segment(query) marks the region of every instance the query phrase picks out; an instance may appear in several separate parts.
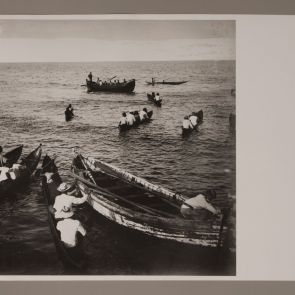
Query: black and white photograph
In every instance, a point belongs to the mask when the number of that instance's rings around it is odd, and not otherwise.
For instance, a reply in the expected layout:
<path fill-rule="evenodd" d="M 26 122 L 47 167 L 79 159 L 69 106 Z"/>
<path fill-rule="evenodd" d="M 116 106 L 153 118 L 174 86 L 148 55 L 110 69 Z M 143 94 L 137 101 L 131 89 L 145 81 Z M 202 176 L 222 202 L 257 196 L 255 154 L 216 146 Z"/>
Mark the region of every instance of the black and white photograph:
<path fill-rule="evenodd" d="M 59 276 L 68 275 L 101 276 L 236 276 L 236 270 L 236 172 L 236 24 L 234 20 L 199 19 L 195 17 L 162 17 L 155 15 L 95 15 L 86 17 L 64 16 L 0 16 L 0 271 L 0 276 L 39 275 Z"/>

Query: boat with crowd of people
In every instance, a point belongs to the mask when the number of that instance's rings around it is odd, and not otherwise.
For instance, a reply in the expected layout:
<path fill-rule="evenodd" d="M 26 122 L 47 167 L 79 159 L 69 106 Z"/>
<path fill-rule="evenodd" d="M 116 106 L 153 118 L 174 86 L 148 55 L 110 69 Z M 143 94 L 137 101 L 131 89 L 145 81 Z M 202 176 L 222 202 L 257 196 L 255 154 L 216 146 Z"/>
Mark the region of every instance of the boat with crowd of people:
<path fill-rule="evenodd" d="M 87 91 L 90 92 L 108 92 L 127 93 L 131 93 L 134 91 L 135 87 L 135 79 L 130 79 L 132 80 L 124 81 L 111 82 L 113 81 L 98 83 L 90 80 L 86 80 Z"/>
<path fill-rule="evenodd" d="M 146 107 L 145 109 L 144 107 L 143 111 L 145 115 L 143 116 L 145 117 L 141 117 L 141 111 L 135 110 L 137 111 L 124 112 L 123 111 L 122 116 L 126 118 L 122 125 L 122 118 L 120 121 L 118 127 L 120 132 L 126 131 L 139 126 L 139 125 L 151 122 L 151 119 L 153 114 L 153 110 L 147 111 Z M 131 113 L 133 120 L 131 125 L 128 121 L 128 117 Z"/>

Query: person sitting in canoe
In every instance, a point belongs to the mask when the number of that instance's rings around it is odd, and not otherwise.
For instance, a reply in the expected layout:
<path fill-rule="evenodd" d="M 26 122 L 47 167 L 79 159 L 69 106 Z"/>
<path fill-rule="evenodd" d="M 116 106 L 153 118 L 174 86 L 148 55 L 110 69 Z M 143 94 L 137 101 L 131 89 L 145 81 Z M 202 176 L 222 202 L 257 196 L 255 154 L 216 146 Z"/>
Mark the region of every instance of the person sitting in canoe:
<path fill-rule="evenodd" d="M 216 191 L 214 190 L 208 190 L 203 193 L 201 193 L 196 196 L 185 201 L 182 205 L 180 209 L 181 213 L 184 217 L 191 217 L 194 215 L 199 215 L 201 210 L 209 212 L 214 215 L 220 215 L 221 211 L 221 210 L 213 206 L 211 202 L 213 200 L 216 198 Z"/>
<path fill-rule="evenodd" d="M 140 116 L 138 111 L 134 111 L 133 113 L 135 118 L 135 124 L 139 124 L 140 122 Z"/>
<path fill-rule="evenodd" d="M 161 101 L 159 93 L 157 93 L 154 97 L 156 102 L 157 102 Z"/>
<path fill-rule="evenodd" d="M 73 116 L 73 112 L 74 110 L 71 104 L 70 103 L 66 109 L 66 111 L 71 113 Z"/>
<path fill-rule="evenodd" d="M 1 145 L 0 147 L 0 167 L 4 167 L 7 160 L 4 156 L 3 153 L 3 149 Z"/>
<path fill-rule="evenodd" d="M 66 247 L 71 248 L 75 247 L 77 244 L 78 238 L 77 240 L 77 235 L 79 232 L 82 236 L 86 236 L 86 231 L 79 220 L 75 220 L 71 218 L 66 218 L 68 219 L 63 219 L 57 222 L 57 223 L 56 227 L 58 231 L 60 231 L 61 240 L 64 244 Z"/>
<path fill-rule="evenodd" d="M 20 176 L 21 172 L 21 170 L 25 169 L 25 167 L 19 164 L 16 164 L 15 162 L 11 168 L 7 167 L 6 168 L 4 164 L 4 166 L 0 167 L 0 182 L 8 179 L 13 180 L 14 180 Z"/>
<path fill-rule="evenodd" d="M 184 130 L 189 130 L 194 128 L 191 122 L 192 121 L 190 121 L 188 116 L 185 116 L 183 121 L 182 128 Z"/>
<path fill-rule="evenodd" d="M 127 112 L 126 117 L 127 121 L 127 125 L 132 126 L 133 126 L 134 122 L 135 124 L 135 119 L 134 115 L 129 112 Z"/>
<path fill-rule="evenodd" d="M 90 72 L 88 76 L 90 82 L 92 82 L 92 76 L 93 78 L 92 73 L 93 72 Z"/>
<path fill-rule="evenodd" d="M 123 111 L 122 116 L 119 122 L 119 126 L 126 126 L 127 125 L 127 121 L 126 112 L 124 112 Z"/>
<path fill-rule="evenodd" d="M 197 125 L 198 123 L 198 118 L 196 112 L 192 112 L 192 113 L 189 117 L 189 119 L 194 129 Z"/>
<path fill-rule="evenodd" d="M 140 120 L 142 122 L 146 120 L 147 118 L 148 120 L 147 109 L 146 108 L 142 108 L 144 109 L 139 112 Z"/>
<path fill-rule="evenodd" d="M 72 195 L 75 191 L 70 192 L 71 188 L 72 188 L 69 184 L 65 183 L 61 183 L 57 190 L 62 193 L 60 195 L 56 196 L 55 201 L 53 207 L 55 210 L 54 214 L 56 219 L 67 218 L 68 218 L 72 217 L 74 213 L 73 210 L 72 205 L 79 205 L 84 203 L 87 200 L 88 194 L 81 198 L 78 198 Z"/>

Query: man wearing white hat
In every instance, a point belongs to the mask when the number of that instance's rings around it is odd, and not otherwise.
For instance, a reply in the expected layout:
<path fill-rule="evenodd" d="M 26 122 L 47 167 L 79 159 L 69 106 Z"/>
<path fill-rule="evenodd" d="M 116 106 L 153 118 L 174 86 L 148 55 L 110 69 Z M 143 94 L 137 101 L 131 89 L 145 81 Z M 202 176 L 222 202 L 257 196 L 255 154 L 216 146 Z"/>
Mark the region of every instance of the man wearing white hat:
<path fill-rule="evenodd" d="M 82 204 L 86 201 L 88 196 L 87 195 L 81 198 L 78 198 L 71 195 L 74 191 L 70 192 L 69 191 L 71 190 L 71 186 L 69 184 L 65 183 L 61 183 L 57 190 L 63 194 L 56 196 L 55 201 L 53 208 L 55 209 L 55 213 L 54 214 L 56 219 L 70 218 L 74 214 L 72 206 L 73 204 L 76 205 Z"/>

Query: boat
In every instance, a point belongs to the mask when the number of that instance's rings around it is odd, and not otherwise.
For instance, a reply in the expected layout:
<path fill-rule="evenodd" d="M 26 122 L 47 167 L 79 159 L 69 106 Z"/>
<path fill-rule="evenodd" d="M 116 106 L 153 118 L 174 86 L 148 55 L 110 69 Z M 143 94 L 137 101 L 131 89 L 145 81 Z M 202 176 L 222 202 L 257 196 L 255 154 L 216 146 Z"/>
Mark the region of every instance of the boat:
<path fill-rule="evenodd" d="M 181 206 L 188 198 L 183 195 L 157 185 L 153 184 L 122 169 L 97 159 L 90 157 L 86 157 L 77 152 L 72 163 L 72 173 L 76 180 L 77 187 L 83 196 L 88 195 L 88 203 L 100 214 L 111 222 L 122 226 L 122 229 L 127 229 L 137 235 L 140 234 L 155 240 L 185 246 L 197 246 L 222 248 L 226 237 L 227 229 L 224 218 L 220 219 L 206 216 L 199 214 L 195 219 L 187 219 L 183 217 L 180 211 Z"/>
<path fill-rule="evenodd" d="M 149 118 L 145 119 L 147 120 L 141 121 L 139 119 L 135 121 L 136 122 L 132 125 L 124 124 L 126 125 L 120 125 L 118 126 L 119 130 L 119 132 L 123 132 L 129 130 L 142 124 L 147 123 L 151 121 L 151 118 L 153 114 L 153 110 L 147 112 L 147 117 Z M 130 112 L 130 113 L 134 114 L 136 112 L 134 111 Z"/>
<path fill-rule="evenodd" d="M 87 92 L 110 92 L 127 93 L 131 93 L 134 91 L 135 85 L 135 79 L 130 80 L 125 82 L 114 83 L 110 82 L 105 84 L 101 84 L 101 85 L 93 81 L 87 80 L 86 79 Z"/>
<path fill-rule="evenodd" d="M 153 102 L 156 106 L 161 107 L 162 103 L 162 100 L 161 99 L 157 101 L 158 100 L 155 100 L 154 96 L 151 94 L 147 93 L 147 97 L 149 101 Z"/>
<path fill-rule="evenodd" d="M 191 134 L 194 130 L 197 130 L 198 126 L 203 123 L 203 110 L 199 110 L 201 111 L 196 112 L 196 116 L 198 117 L 198 122 L 196 126 L 193 127 L 195 128 L 184 129 L 182 126 L 182 134 L 183 136 L 187 136 Z"/>
<path fill-rule="evenodd" d="M 74 117 L 74 116 L 73 112 L 72 112 L 68 110 L 66 110 L 65 113 L 65 119 L 67 122 L 73 119 Z"/>
<path fill-rule="evenodd" d="M 0 192 L 2 193 L 6 192 L 4 193 L 15 191 L 19 189 L 24 184 L 29 181 L 31 176 L 36 169 L 41 157 L 42 151 L 41 143 L 40 145 L 27 156 L 21 160 L 20 165 L 19 167 L 14 169 L 12 166 L 11 170 L 13 170 L 8 172 L 9 176 L 4 180 L 3 179 L 0 183 Z M 10 173 L 14 173 L 14 177 L 15 179 L 14 180 Z"/>
<path fill-rule="evenodd" d="M 82 238 L 78 234 L 78 242 L 76 247 L 70 248 L 66 247 L 61 240 L 60 233 L 57 229 L 57 221 L 54 216 L 53 211 L 53 207 L 56 196 L 61 193 L 57 189 L 62 182 L 62 180 L 58 172 L 58 170 L 53 159 L 46 155 L 43 160 L 42 165 L 42 187 L 43 195 L 47 204 L 48 221 L 50 228 L 58 254 L 65 266 L 77 269 L 83 269 L 85 266 L 85 261 L 83 253 L 83 247 Z M 46 178 L 45 173 L 54 173 L 54 177 L 51 178 L 53 182 L 48 183 Z"/>
<path fill-rule="evenodd" d="M 183 84 L 189 82 L 187 81 L 178 81 L 174 82 L 172 81 L 168 82 L 170 81 L 154 82 L 156 81 L 150 82 L 146 81 L 146 84 L 151 85 L 160 85 L 158 84 L 167 85 L 178 85 Z"/>
<path fill-rule="evenodd" d="M 23 147 L 23 145 L 21 145 L 17 147 L 8 152 L 3 155 L 6 160 L 5 166 L 11 168 L 12 166 L 12 165 L 16 163 L 20 157 L 22 153 Z"/>

